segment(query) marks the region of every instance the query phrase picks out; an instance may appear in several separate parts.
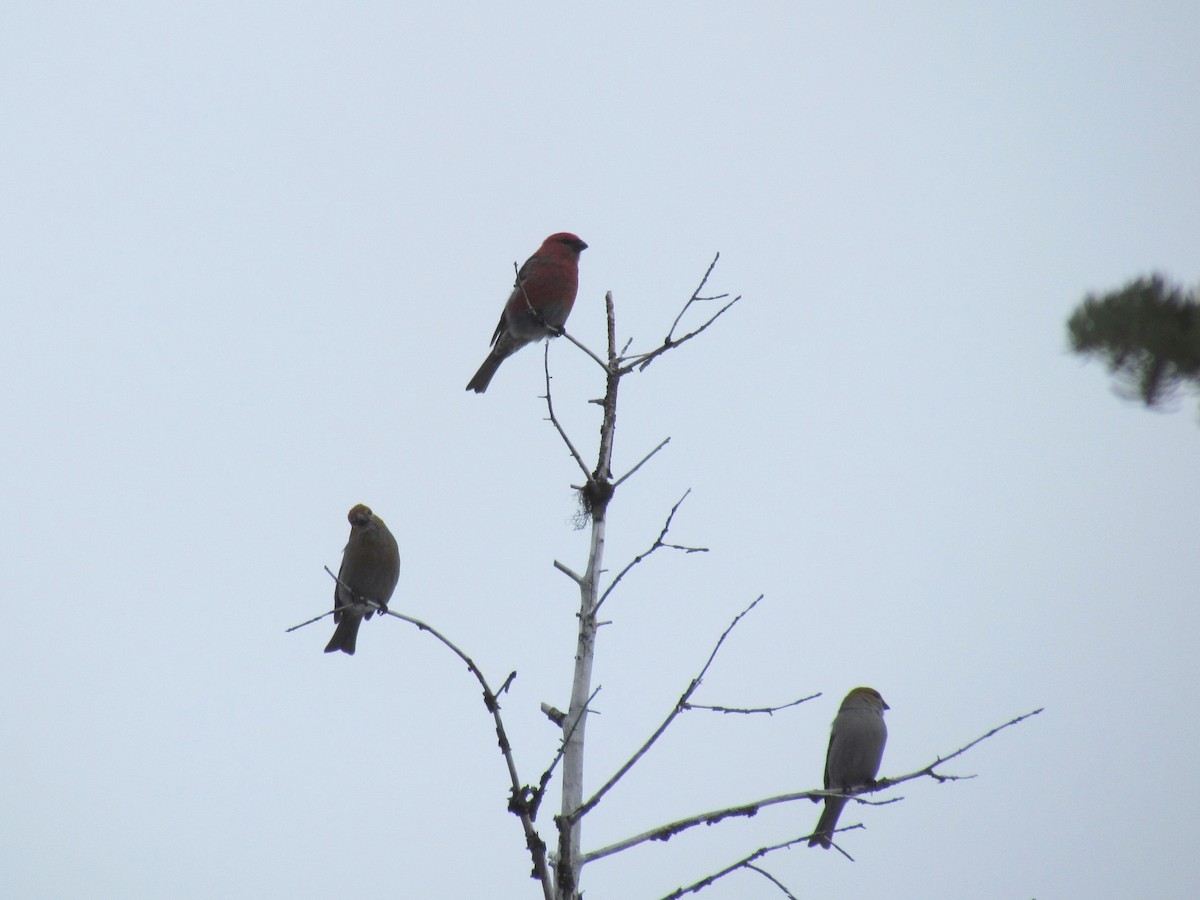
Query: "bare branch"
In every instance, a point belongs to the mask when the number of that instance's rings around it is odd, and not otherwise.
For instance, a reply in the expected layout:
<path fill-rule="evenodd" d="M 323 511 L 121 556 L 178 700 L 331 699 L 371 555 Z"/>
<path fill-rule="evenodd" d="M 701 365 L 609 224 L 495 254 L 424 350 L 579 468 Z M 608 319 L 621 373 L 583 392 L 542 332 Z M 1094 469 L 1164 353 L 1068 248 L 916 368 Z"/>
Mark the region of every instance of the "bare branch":
<path fill-rule="evenodd" d="M 609 364 L 606 368 L 606 386 L 604 399 L 600 441 L 597 457 L 598 461 L 596 469 L 589 480 L 590 483 L 607 484 L 612 478 L 611 468 L 613 445 L 615 438 L 615 425 L 618 394 L 621 374 L 617 371 L 615 348 L 615 310 L 611 290 L 605 294 L 607 329 L 607 350 Z"/>
<path fill-rule="evenodd" d="M 555 560 L 553 564 L 554 568 L 562 572 L 578 584 L 583 584 L 583 577 L 579 575 L 567 566 L 559 561 Z"/>
<path fill-rule="evenodd" d="M 667 729 L 699 686 L 725 640 L 738 623 L 764 598 L 760 594 L 749 606 L 737 615 L 721 635 L 700 672 L 691 682 L 664 721 L 639 749 L 635 753 L 592 797 L 564 818 L 568 818 L 572 822 L 576 822 L 584 815 L 598 804 L 603 797 L 641 758 Z"/>
<path fill-rule="evenodd" d="M 779 804 L 804 800 L 817 801 L 826 795 L 821 791 L 805 791 L 775 796 L 732 807 L 701 813 L 672 822 L 587 853 L 583 855 L 582 862 L 587 863 L 609 856 L 648 841 L 667 841 L 676 834 L 699 825 L 712 825 L 729 818 L 752 818 L 763 808 Z"/>
<path fill-rule="evenodd" d="M 881 807 L 903 801 L 905 797 L 901 795 L 885 799 L 876 800 L 860 794 L 831 791 L 817 792 L 824 797 L 831 796 L 852 799 L 859 804 L 875 807 Z M 958 776 L 949 780 L 965 780 L 978 777 L 972 774 L 971 776 Z"/>
<path fill-rule="evenodd" d="M 377 609 L 383 608 L 376 602 L 357 595 L 343 582 L 337 577 L 327 565 L 322 568 L 339 585 L 349 592 L 357 604 L 367 604 Z M 286 629 L 284 633 L 291 633 L 301 628 L 319 621 L 325 617 L 335 613 L 336 609 L 328 611 L 299 624 Z"/>
<path fill-rule="evenodd" d="M 609 856 L 648 841 L 665 841 L 682 832 L 699 825 L 712 825 L 729 818 L 756 816 L 759 810 L 774 805 L 802 800 L 815 801 L 829 797 L 840 797 L 869 805 L 886 805 L 900 801 L 904 797 L 896 797 L 883 800 L 873 800 L 864 795 L 874 794 L 904 782 L 922 777 L 929 777 L 940 782 L 963 779 L 971 776 L 948 776 L 933 772 L 936 767 L 960 755 L 1004 729 L 1043 712 L 1039 709 L 1013 719 L 989 731 L 948 756 L 938 758 L 934 763 L 910 774 L 879 780 L 872 785 L 845 791 L 814 790 L 774 796 L 739 805 L 692 815 L 641 833 L 582 855 L 582 862 L 586 863 Z M 862 826 L 854 825 L 836 830 L 850 830 Z M 794 841 L 779 846 L 790 846 Z M 806 835 L 802 840 L 806 840 L 812 835 Z M 746 857 L 751 861 L 756 857 Z"/>
<path fill-rule="evenodd" d="M 557 335 L 565 338 L 607 371 L 607 367 L 597 354 L 591 350 L 562 327 L 548 326 L 550 330 L 555 331 Z"/>
<path fill-rule="evenodd" d="M 333 614 L 335 610 L 330 610 L 315 617 L 286 629 L 284 633 L 290 633 L 311 624 L 315 623 L 328 616 Z M 325 571 L 329 571 L 327 567 Z"/>
<path fill-rule="evenodd" d="M 712 711 L 727 714 L 766 714 L 771 715 L 776 712 L 797 706 L 805 702 L 820 697 L 822 693 L 816 693 L 778 706 L 753 708 L 733 708 L 721 706 L 696 704 L 689 703 L 685 704 L 685 709 L 694 709 Z"/>
<path fill-rule="evenodd" d="M 544 347 L 544 366 L 546 393 L 543 397 L 546 401 L 549 419 L 559 434 L 586 479 L 590 477 L 589 471 L 581 456 L 566 433 L 554 412 L 551 388 L 551 380 L 548 365 L 549 344 Z"/>
<path fill-rule="evenodd" d="M 624 475 L 617 479 L 613 485 L 614 489 L 619 486 L 645 464 L 651 458 L 663 448 L 670 441 L 670 437 L 667 437 Z"/>
<path fill-rule="evenodd" d="M 671 526 L 675 514 L 690 493 L 689 488 L 685 493 L 673 506 L 658 536 L 649 549 L 637 556 L 622 569 L 603 593 L 596 605 L 597 612 L 608 597 L 627 573 L 660 548 L 676 549 L 686 553 L 708 552 L 708 548 L 696 548 L 664 543 L 664 540 Z"/>
<path fill-rule="evenodd" d="M 790 847 L 808 840 L 811 835 L 806 835 L 779 844 L 763 847 L 723 869 L 685 887 L 679 888 L 665 896 L 660 900 L 677 900 L 687 894 L 696 893 L 711 885 L 716 881 L 742 868 L 754 868 L 751 864 L 757 860 L 773 852 Z"/>
<path fill-rule="evenodd" d="M 1043 712 L 1045 708 L 1039 708 L 1033 711 L 1016 717 L 996 727 L 945 757 L 939 757 L 931 764 L 920 770 L 901 776 L 879 780 L 870 791 L 881 790 L 911 780 L 925 776 L 940 782 L 962 780 L 975 777 L 946 775 L 935 772 L 935 768 L 951 760 L 964 754 L 978 744 L 1003 730 Z"/>

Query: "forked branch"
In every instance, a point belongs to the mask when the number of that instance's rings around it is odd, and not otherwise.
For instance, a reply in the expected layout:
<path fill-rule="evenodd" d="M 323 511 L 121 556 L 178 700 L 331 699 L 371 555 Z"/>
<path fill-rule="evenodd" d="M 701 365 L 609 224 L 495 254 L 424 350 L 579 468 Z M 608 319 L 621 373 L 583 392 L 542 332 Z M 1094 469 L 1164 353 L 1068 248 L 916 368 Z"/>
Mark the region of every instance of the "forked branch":
<path fill-rule="evenodd" d="M 540 800 L 540 789 L 533 789 L 522 784 L 517 771 L 511 747 L 501 716 L 497 693 L 493 692 L 482 672 L 470 656 L 435 628 L 416 618 L 389 610 L 381 610 L 388 615 L 410 623 L 430 634 L 455 654 L 475 677 L 482 689 L 484 702 L 494 721 L 499 746 L 506 763 L 510 779 L 511 790 L 508 808 L 521 822 L 533 864 L 533 875 L 541 883 L 545 900 L 553 900 L 553 886 L 546 859 L 546 845 L 535 829 L 533 820 Z M 500 692 L 506 690 L 515 676 L 515 671 L 506 680 Z"/>
<path fill-rule="evenodd" d="M 737 615 L 721 635 L 700 672 L 691 682 L 663 722 L 625 764 L 588 800 L 572 812 L 569 817 L 570 821 L 576 822 L 598 804 L 603 797 L 645 754 L 662 735 L 685 707 L 691 696 L 699 686 L 724 642 L 728 636 L 741 620 L 745 616 L 764 598 L 760 595 L 750 605 Z"/>
<path fill-rule="evenodd" d="M 658 550 L 663 548 L 674 549 L 686 553 L 708 552 L 708 548 L 668 544 L 664 540 L 669 531 L 674 517 L 683 502 L 690 494 L 690 488 L 684 494 L 673 506 L 658 536 L 649 549 L 638 555 L 625 566 L 617 575 L 609 586 L 604 591 L 596 605 L 597 611 L 629 571 Z"/>
<path fill-rule="evenodd" d="M 623 375 L 637 369 L 641 372 L 657 357 L 699 335 L 741 299 L 740 295 L 727 303 L 699 327 L 679 338 L 674 337 L 675 331 L 684 315 L 693 304 L 721 300 L 730 295 L 722 294 L 706 297 L 700 296 L 719 258 L 718 252 L 705 273 L 700 283 L 678 314 L 662 344 L 651 351 L 622 357 L 618 360 L 620 364 L 619 373 Z"/>
<path fill-rule="evenodd" d="M 358 596 L 326 566 L 325 571 L 341 586 L 351 593 L 356 603 L 371 606 L 382 615 L 388 615 L 416 626 L 420 631 L 427 632 L 452 652 L 463 662 L 482 688 L 484 705 L 493 717 L 499 747 L 504 758 L 510 779 L 511 788 L 508 809 L 520 819 L 533 864 L 533 877 L 540 882 L 545 900 L 553 900 L 553 885 L 546 858 L 546 846 L 534 827 L 533 818 L 536 812 L 536 805 L 540 798 L 537 790 L 523 785 L 520 779 L 500 711 L 498 696 L 507 690 L 517 675 L 514 671 L 506 678 L 499 691 L 493 691 L 484 675 L 472 658 L 436 628 L 421 620 L 389 609 L 375 601 Z M 288 629 L 289 633 L 331 613 L 327 613 Z"/>

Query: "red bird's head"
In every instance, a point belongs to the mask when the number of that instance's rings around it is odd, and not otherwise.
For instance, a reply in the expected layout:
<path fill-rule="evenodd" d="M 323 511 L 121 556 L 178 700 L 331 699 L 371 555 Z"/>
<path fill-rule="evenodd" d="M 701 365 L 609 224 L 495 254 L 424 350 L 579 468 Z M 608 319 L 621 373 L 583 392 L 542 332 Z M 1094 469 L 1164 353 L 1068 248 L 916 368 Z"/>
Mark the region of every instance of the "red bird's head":
<path fill-rule="evenodd" d="M 587 248 L 587 244 L 574 234 L 566 232 L 560 232 L 546 238 L 538 253 L 560 257 L 568 257 L 577 258 L 581 251 Z"/>

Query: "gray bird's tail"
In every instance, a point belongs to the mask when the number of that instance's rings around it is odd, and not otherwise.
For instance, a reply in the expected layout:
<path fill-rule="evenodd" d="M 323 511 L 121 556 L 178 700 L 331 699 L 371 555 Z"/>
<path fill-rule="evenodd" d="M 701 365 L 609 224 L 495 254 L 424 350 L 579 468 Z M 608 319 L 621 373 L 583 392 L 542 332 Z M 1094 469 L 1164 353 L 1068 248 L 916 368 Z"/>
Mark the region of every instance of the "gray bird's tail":
<path fill-rule="evenodd" d="M 824 808 L 812 837 L 807 844 L 811 847 L 819 845 L 828 850 L 831 846 L 831 838 L 839 817 L 846 803 L 844 798 L 826 797 Z"/>
<path fill-rule="evenodd" d="M 349 655 L 354 655 L 356 647 L 356 640 L 361 622 L 361 617 L 352 613 L 346 612 L 342 616 L 333 635 L 325 649 L 325 654 L 340 650 Z"/>

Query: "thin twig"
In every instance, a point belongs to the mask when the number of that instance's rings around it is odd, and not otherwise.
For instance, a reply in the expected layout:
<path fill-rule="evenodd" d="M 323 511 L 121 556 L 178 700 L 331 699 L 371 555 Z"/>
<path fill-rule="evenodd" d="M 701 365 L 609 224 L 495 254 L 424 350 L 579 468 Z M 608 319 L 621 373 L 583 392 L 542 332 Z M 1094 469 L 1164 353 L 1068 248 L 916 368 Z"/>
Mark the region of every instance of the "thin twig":
<path fill-rule="evenodd" d="M 549 344 L 544 347 L 544 368 L 546 392 L 544 396 L 546 401 L 549 419 L 556 429 L 574 459 L 586 478 L 590 477 L 589 471 L 581 456 L 566 433 L 554 412 L 551 388 L 551 379 L 548 366 L 548 360 Z"/>
<path fill-rule="evenodd" d="M 608 597 L 627 573 L 649 556 L 661 548 L 676 549 L 687 553 L 708 552 L 707 548 L 696 548 L 664 543 L 664 539 L 670 529 L 674 516 L 681 505 L 690 493 L 690 487 L 685 493 L 673 506 L 658 536 L 649 549 L 638 555 L 621 570 L 601 596 L 596 605 L 597 612 Z"/>
<path fill-rule="evenodd" d="M 670 437 L 667 437 L 641 460 L 622 476 L 615 481 L 613 485 L 614 489 L 619 486 L 645 464 L 651 458 L 663 448 L 670 441 Z"/>
<path fill-rule="evenodd" d="M 533 811 L 535 818 L 537 809 L 544 795 L 545 790 L 552 776 L 554 770 L 562 759 L 570 739 L 579 723 L 580 718 L 576 717 L 570 728 L 565 732 L 555 756 L 550 764 L 539 779 L 539 785 L 537 789 L 537 798 L 533 805 Z M 590 694 L 585 705 L 589 712 L 595 712 L 590 709 L 590 704 L 601 689 L 598 685 Z"/>
<path fill-rule="evenodd" d="M 357 604 L 368 604 L 377 609 L 383 608 L 380 604 L 354 594 L 352 590 L 334 574 L 328 566 L 323 566 L 324 570 L 335 582 L 346 590 Z M 319 621 L 327 616 L 332 615 L 338 610 L 334 609 L 321 614 L 299 624 L 286 629 L 284 633 L 291 633 L 301 628 Z"/>
<path fill-rule="evenodd" d="M 734 628 L 764 597 L 760 594 L 750 605 L 737 615 L 721 635 L 700 672 L 691 682 L 664 721 L 626 763 L 589 799 L 569 815 L 571 822 L 576 822 L 599 803 L 603 797 L 641 758 L 667 729 L 699 686 L 724 642 Z"/>
<path fill-rule="evenodd" d="M 332 615 L 336 610 L 330 610 L 310 619 L 286 629 L 284 633 L 291 633 L 301 628 L 319 621 L 327 616 Z M 329 571 L 327 567 L 325 571 Z"/>
<path fill-rule="evenodd" d="M 797 706 L 805 702 L 820 697 L 822 693 L 817 693 L 777 706 L 753 708 L 735 708 L 713 705 L 694 704 L 690 703 L 685 704 L 685 709 L 692 709 L 712 711 L 727 714 L 764 714 L 771 715 L 776 712 Z"/>
<path fill-rule="evenodd" d="M 748 862 L 744 868 L 758 873 L 780 889 L 781 892 L 790 900 L 797 900 L 797 898 L 777 879 L 765 870 Z"/>
<path fill-rule="evenodd" d="M 556 327 L 550 326 L 551 330 L 556 331 L 557 335 L 565 338 L 607 371 L 607 368 L 598 355 L 568 332 L 563 326 Z"/>

